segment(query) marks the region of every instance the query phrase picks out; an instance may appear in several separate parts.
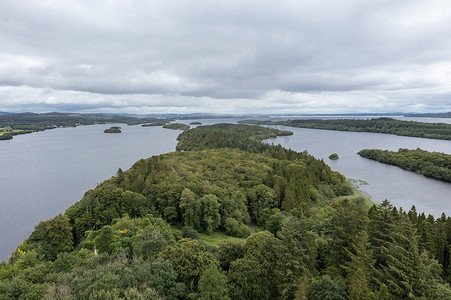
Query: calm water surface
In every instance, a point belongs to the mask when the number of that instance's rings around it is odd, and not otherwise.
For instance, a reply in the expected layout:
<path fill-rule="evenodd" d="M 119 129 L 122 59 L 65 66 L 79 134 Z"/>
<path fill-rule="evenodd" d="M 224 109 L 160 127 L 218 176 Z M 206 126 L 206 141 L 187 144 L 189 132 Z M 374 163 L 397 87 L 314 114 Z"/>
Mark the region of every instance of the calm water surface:
<path fill-rule="evenodd" d="M 415 149 L 420 148 L 424 150 L 441 152 L 451 154 L 451 141 L 415 138 L 373 133 L 344 132 L 338 131 L 307 129 L 276 126 L 275 128 L 293 131 L 294 135 L 267 140 L 267 142 L 280 144 L 284 147 L 299 151 L 307 150 L 310 154 L 319 159 L 323 159 L 334 170 L 338 171 L 349 178 L 365 181 L 369 184 L 360 186 L 360 190 L 366 192 L 376 203 L 388 199 L 396 206 L 408 210 L 415 204 L 417 211 L 438 217 L 443 212 L 451 216 L 451 184 L 430 178 L 386 164 L 360 157 L 356 153 L 362 149 L 372 149 L 397 150 L 401 148 Z M 331 160 L 327 157 L 334 152 L 339 155 L 339 160 Z"/>
<path fill-rule="evenodd" d="M 31 233 L 34 227 L 39 221 L 48 219 L 64 211 L 71 205 L 82 198 L 84 193 L 115 174 L 119 167 L 126 171 L 137 160 L 159 154 L 174 151 L 177 142 L 176 138 L 180 132 L 156 127 L 127 126 L 119 124 L 122 128 L 122 134 L 104 134 L 103 130 L 113 125 L 109 124 L 60 129 L 18 136 L 9 141 L 1 141 L 0 147 L 0 260 L 6 260 L 19 243 Z M 327 162 L 332 168 L 351 178 L 365 180 L 370 184 L 360 187 L 376 201 L 381 201 L 387 197 L 394 205 L 410 208 L 413 203 L 418 210 L 438 216 L 442 211 L 451 215 L 451 185 L 390 166 L 362 158 L 355 153 L 364 148 L 375 148 L 395 150 L 401 147 L 412 149 L 419 147 L 426 150 L 443 152 L 451 154 L 451 141 L 446 141 L 412 138 L 370 133 L 357 133 L 280 127 L 277 128 L 292 130 L 295 135 L 288 137 L 281 137 L 270 141 L 298 151 L 308 150 L 310 154 Z M 239 119 L 210 119 L 201 121 L 205 126 L 222 122 L 234 123 Z M 335 152 L 339 154 L 340 159 L 332 162 L 326 157 Z M 188 124 L 191 120 L 179 121 Z"/>
<path fill-rule="evenodd" d="M 176 138 L 180 132 L 156 127 L 127 126 L 122 124 L 116 125 L 122 127 L 122 134 L 103 134 L 104 129 L 109 128 L 113 124 L 105 125 L 82 126 L 75 128 L 58 129 L 19 136 L 15 136 L 13 140 L 0 142 L 0 261 L 8 258 L 19 243 L 30 234 L 39 221 L 48 219 L 64 211 L 71 205 L 82 198 L 86 191 L 95 187 L 99 183 L 116 174 L 119 167 L 125 170 L 131 167 L 133 163 L 142 158 L 175 150 Z"/>

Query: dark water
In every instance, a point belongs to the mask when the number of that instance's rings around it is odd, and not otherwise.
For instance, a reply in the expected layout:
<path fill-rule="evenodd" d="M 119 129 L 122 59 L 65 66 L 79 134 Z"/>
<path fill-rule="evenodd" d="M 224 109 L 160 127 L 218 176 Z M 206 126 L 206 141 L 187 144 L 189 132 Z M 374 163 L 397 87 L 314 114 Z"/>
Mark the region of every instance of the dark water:
<path fill-rule="evenodd" d="M 64 211 L 71 205 L 82 198 L 84 193 L 115 174 L 119 167 L 126 171 L 137 160 L 159 154 L 174 151 L 177 142 L 176 138 L 180 131 L 167 130 L 160 127 L 148 127 L 117 125 L 122 127 L 122 134 L 104 134 L 103 130 L 113 125 L 109 124 L 60 129 L 18 136 L 9 141 L 1 141 L 0 146 L 0 261 L 8 258 L 19 243 L 31 233 L 34 227 L 39 221 L 48 219 Z M 451 184 L 445 183 L 406 171 L 362 158 L 354 153 L 364 148 L 376 148 L 396 150 L 400 147 L 413 149 L 419 147 L 426 150 L 451 153 L 451 141 L 446 141 L 412 138 L 370 133 L 356 133 L 290 128 L 285 128 L 294 132 L 294 136 L 277 138 L 274 142 L 299 151 L 308 150 L 310 154 L 323 159 L 334 169 L 351 178 L 365 180 L 370 184 L 360 187 L 376 201 L 388 198 L 393 204 L 407 208 L 414 204 L 418 210 L 438 216 L 442 211 L 451 215 Z M 238 119 L 199 120 L 205 125 L 226 122 L 235 123 Z M 340 159 L 332 162 L 326 158 L 333 152 L 339 153 Z M 181 123 L 188 123 L 192 120 L 185 120 Z"/>

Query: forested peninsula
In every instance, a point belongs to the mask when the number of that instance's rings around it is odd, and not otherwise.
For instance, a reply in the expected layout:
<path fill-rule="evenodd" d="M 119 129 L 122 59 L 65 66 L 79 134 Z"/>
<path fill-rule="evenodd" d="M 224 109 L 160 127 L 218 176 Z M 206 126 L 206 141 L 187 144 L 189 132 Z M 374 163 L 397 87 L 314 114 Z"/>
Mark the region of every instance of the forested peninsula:
<path fill-rule="evenodd" d="M 140 160 L 127 171 L 119 169 L 116 175 L 86 193 L 82 199 L 54 218 L 39 223 L 31 235 L 13 252 L 9 261 L 0 263 L 0 295 L 6 299 L 451 299 L 450 274 L 451 218 L 444 215 L 437 219 L 417 213 L 414 207 L 407 213 L 392 206 L 388 201 L 373 206 L 359 195 L 341 174 L 333 171 L 323 162 L 304 152 L 298 152 L 260 142 L 269 136 L 286 135 L 290 132 L 256 126 L 219 124 L 187 130 L 179 135 L 177 151 Z"/>
<path fill-rule="evenodd" d="M 420 149 L 411 150 L 400 148 L 397 152 L 393 151 L 373 149 L 364 149 L 358 152 L 359 155 L 366 158 L 375 160 L 380 162 L 397 166 L 407 170 L 416 172 L 425 176 L 437 179 L 451 183 L 451 155 L 437 152 L 430 152 Z"/>
<path fill-rule="evenodd" d="M 190 126 L 182 123 L 170 123 L 162 126 L 164 127 L 162 128 L 169 129 L 178 130 L 182 130 L 184 131 L 190 129 Z"/>
<path fill-rule="evenodd" d="M 429 123 L 409 121 L 403 121 L 385 117 L 383 118 L 376 118 L 363 120 L 357 119 L 329 119 L 325 120 L 321 119 L 300 119 L 281 121 L 268 121 L 248 120 L 238 121 L 241 123 L 259 125 L 281 125 L 291 127 L 319 129 L 358 132 L 370 132 L 415 137 L 437 139 L 451 140 L 451 124 L 439 123 Z"/>
<path fill-rule="evenodd" d="M 143 118 L 139 118 L 116 115 L 89 114 L 67 113 L 45 113 L 41 114 L 31 113 L 19 113 L 15 114 L 10 114 L 0 115 L 0 140 L 12 139 L 14 135 L 24 134 L 52 129 L 60 127 L 73 127 L 81 125 L 88 125 L 114 123 L 120 123 L 130 125 L 149 124 L 147 125 L 161 126 L 169 122 L 174 119 Z"/>

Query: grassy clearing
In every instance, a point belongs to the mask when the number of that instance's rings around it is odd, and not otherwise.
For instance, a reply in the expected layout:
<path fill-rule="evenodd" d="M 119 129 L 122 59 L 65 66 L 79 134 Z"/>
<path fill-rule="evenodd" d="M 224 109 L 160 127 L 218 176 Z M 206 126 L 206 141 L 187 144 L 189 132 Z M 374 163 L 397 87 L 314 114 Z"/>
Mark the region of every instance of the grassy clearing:
<path fill-rule="evenodd" d="M 369 207 L 371 207 L 376 203 L 372 201 L 370 196 L 360 190 L 359 191 L 359 186 L 363 185 L 367 185 L 368 183 L 362 180 L 348 179 L 347 181 L 351 186 L 353 191 L 353 195 L 342 197 L 353 200 L 352 199 L 362 198 L 365 200 L 365 204 Z"/>
<path fill-rule="evenodd" d="M 227 240 L 246 240 L 243 238 L 239 238 L 228 235 L 223 231 L 215 231 L 217 232 L 213 232 L 211 235 L 204 233 L 199 233 L 200 239 L 202 241 L 206 243 L 207 245 L 212 246 L 218 246 L 222 241 Z"/>

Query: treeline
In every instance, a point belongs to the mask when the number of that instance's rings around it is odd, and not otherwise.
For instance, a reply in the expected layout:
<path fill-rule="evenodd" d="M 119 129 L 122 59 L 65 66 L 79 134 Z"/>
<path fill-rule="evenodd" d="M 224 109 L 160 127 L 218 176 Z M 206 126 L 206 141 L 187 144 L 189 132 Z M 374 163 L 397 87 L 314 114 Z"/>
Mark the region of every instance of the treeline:
<path fill-rule="evenodd" d="M 138 118 L 115 115 L 88 114 L 68 113 L 45 113 L 41 114 L 31 113 L 19 113 L 15 114 L 0 115 L 0 139 L 10 139 L 15 135 L 23 134 L 53 129 L 59 127 L 74 127 L 80 125 L 89 125 L 111 123 L 121 123 L 129 125 L 147 124 L 158 125 L 160 126 L 165 124 L 173 119 L 142 118 Z"/>
<path fill-rule="evenodd" d="M 403 121 L 390 118 L 376 118 L 372 119 L 361 120 L 357 119 L 336 119 L 332 120 L 312 119 L 301 119 L 282 121 L 268 121 L 246 120 L 240 121 L 241 123 L 259 125 L 282 125 L 292 127 L 319 129 L 343 131 L 362 132 L 369 132 L 391 134 L 403 136 L 451 140 L 451 124 L 439 123 L 426 123 L 410 121 Z"/>
<path fill-rule="evenodd" d="M 451 218 L 442 215 L 439 219 L 416 212 L 414 207 L 407 213 L 392 207 L 388 201 L 370 208 L 363 199 L 356 196 L 341 174 L 334 172 L 323 162 L 309 155 L 270 145 L 255 147 L 257 141 L 274 132 L 270 129 L 251 126 L 225 124 L 208 127 L 199 127 L 180 134 L 179 148 L 203 149 L 170 153 L 140 160 L 128 171 L 119 170 L 116 176 L 100 184 L 62 214 L 38 224 L 32 234 L 13 253 L 8 263 L 0 263 L 0 298 L 13 299 L 451 299 L 450 270 Z M 199 237 L 199 233 L 213 237 L 219 232 L 236 237 L 212 244 Z M 257 233 L 250 235 L 250 222 L 257 224 Z M 228 147 L 218 138 L 226 135 Z"/>
<path fill-rule="evenodd" d="M 425 176 L 449 182 L 451 183 L 451 155 L 437 152 L 429 152 L 418 148 L 414 150 L 411 150 L 400 148 L 397 152 L 393 151 L 373 149 L 364 149 L 358 152 L 359 155 L 366 158 L 375 160 L 380 162 L 397 166 L 407 170 L 416 172 Z"/>
<path fill-rule="evenodd" d="M 104 133 L 121 133 L 121 127 L 115 126 L 113 126 L 109 128 L 104 130 Z"/>
<path fill-rule="evenodd" d="M 184 131 L 190 129 L 190 126 L 182 123 L 171 123 L 164 125 L 163 128 L 168 129 L 178 130 L 182 130 Z"/>
<path fill-rule="evenodd" d="M 285 136 L 294 134 L 290 131 L 286 131 L 258 126 L 252 126 L 241 124 L 232 124 L 222 123 L 209 126 L 200 126 L 180 134 L 177 139 L 179 141 L 176 147 L 177 151 L 187 151 L 220 148 L 236 148 L 252 152 L 263 152 L 271 147 L 261 142 L 262 140 L 279 136 Z M 281 151 L 288 153 L 291 151 L 280 150 L 282 147 L 276 147 Z"/>
<path fill-rule="evenodd" d="M 451 118 L 451 112 L 448 112 L 444 113 L 433 113 L 415 114 L 411 114 L 405 116 L 407 117 L 424 117 L 441 118 Z"/>
<path fill-rule="evenodd" d="M 450 299 L 451 289 L 442 277 L 449 278 L 449 246 L 451 238 L 451 219 L 443 214 L 440 219 L 417 214 L 414 208 L 407 213 L 393 208 L 388 201 L 369 209 L 362 201 L 345 199 L 336 202 L 327 213 L 314 216 L 298 215 L 293 212 L 281 213 L 280 221 L 268 231 L 261 231 L 242 240 L 225 240 L 217 246 L 209 246 L 195 238 L 195 231 L 187 226 L 180 230 L 167 224 L 163 219 L 151 216 L 130 218 L 126 215 L 99 229 L 87 231 L 84 240 L 73 249 L 70 219 L 64 214 L 40 223 L 29 239 L 19 246 L 7 263 L 0 263 L 0 295 L 6 299 L 272 299 Z M 47 252 L 53 257 L 44 257 Z"/>

